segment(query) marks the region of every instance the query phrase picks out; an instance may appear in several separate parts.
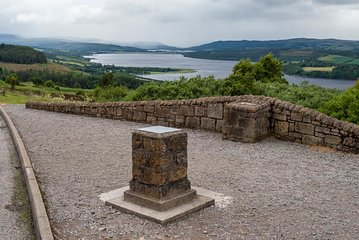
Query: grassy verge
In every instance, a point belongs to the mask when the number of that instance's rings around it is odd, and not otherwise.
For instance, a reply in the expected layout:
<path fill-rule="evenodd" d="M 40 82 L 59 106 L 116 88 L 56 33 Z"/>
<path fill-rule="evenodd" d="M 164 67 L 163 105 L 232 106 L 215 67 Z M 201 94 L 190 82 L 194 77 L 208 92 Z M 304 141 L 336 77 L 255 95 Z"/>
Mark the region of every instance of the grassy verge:
<path fill-rule="evenodd" d="M 0 103 L 13 104 L 24 104 L 28 101 L 41 101 L 46 102 L 63 101 L 63 99 L 59 97 L 63 94 L 77 95 L 75 93 L 81 92 L 86 95 L 90 95 L 94 90 L 84 89 L 67 88 L 61 87 L 57 90 L 54 88 L 39 87 L 35 87 L 32 83 L 23 83 L 22 82 L 20 86 L 16 86 L 15 90 L 11 90 L 9 85 L 5 84 L 4 82 L 0 81 L 0 89 L 5 91 L 5 95 L 0 95 Z"/>
<path fill-rule="evenodd" d="M 30 202 L 27 193 L 26 186 L 24 181 L 20 163 L 18 157 L 17 159 L 16 154 L 13 154 L 12 159 L 12 164 L 14 168 L 14 192 L 12 198 L 12 204 L 18 213 L 20 224 L 22 224 L 26 227 L 27 233 L 27 239 L 31 240 L 35 240 L 34 226 L 33 223 Z"/>

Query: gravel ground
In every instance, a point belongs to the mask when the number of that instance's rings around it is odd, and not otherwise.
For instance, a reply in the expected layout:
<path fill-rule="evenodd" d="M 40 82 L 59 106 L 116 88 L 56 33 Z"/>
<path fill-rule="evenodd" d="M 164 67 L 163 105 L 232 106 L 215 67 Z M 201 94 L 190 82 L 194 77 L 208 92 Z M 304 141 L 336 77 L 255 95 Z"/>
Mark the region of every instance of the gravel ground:
<path fill-rule="evenodd" d="M 272 139 L 253 144 L 247 144 L 222 140 L 220 134 L 194 130 L 186 130 L 188 134 L 189 178 L 193 186 L 197 186 L 231 196 L 234 200 L 225 207 L 217 205 L 195 213 L 180 221 L 164 226 L 127 214 L 122 213 L 105 206 L 103 202 L 99 200 L 98 195 L 127 185 L 131 175 L 131 131 L 147 125 L 116 120 L 93 118 L 27 109 L 20 105 L 8 105 L 6 109 L 18 127 L 35 167 L 39 181 L 45 193 L 51 222 L 57 239 L 359 239 L 359 156 Z"/>
<path fill-rule="evenodd" d="M 16 187 L 14 181 L 14 177 L 15 171 L 15 167 L 18 166 L 18 161 L 14 145 L 6 124 L 6 123 L 0 114 L 0 187 L 0 239 L 5 240 L 19 240 L 24 239 L 24 240 L 33 238 L 32 234 L 24 223 L 20 221 L 20 215 L 18 203 L 14 201 L 14 188 Z"/>

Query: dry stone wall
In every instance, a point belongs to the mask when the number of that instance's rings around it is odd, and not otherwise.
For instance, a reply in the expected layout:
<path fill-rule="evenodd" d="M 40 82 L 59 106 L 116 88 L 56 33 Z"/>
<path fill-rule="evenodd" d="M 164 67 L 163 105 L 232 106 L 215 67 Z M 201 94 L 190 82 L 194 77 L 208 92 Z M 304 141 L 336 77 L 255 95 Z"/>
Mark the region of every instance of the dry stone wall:
<path fill-rule="evenodd" d="M 310 109 L 273 98 L 261 96 L 243 95 L 245 96 L 217 97 L 203 98 L 188 100 L 164 101 L 149 101 L 127 102 L 103 103 L 85 103 L 81 102 L 61 103 L 27 102 L 26 107 L 28 108 L 89 116 L 126 120 L 171 127 L 201 129 L 222 133 L 222 128 L 226 122 L 232 120 L 227 117 L 225 119 L 225 109 L 236 109 L 240 112 L 239 115 L 242 116 L 243 107 L 236 107 L 236 103 L 244 105 L 245 102 L 268 106 L 268 112 L 264 115 L 269 119 L 268 132 L 280 139 L 311 145 L 317 145 L 333 147 L 339 150 L 354 152 L 359 154 L 359 126 L 355 124 L 342 121 L 333 118 L 314 110 Z M 264 124 L 259 124 L 262 128 Z M 240 125 L 237 130 L 242 128 Z M 226 129 L 227 133 L 231 130 Z"/>
<path fill-rule="evenodd" d="M 271 132 L 278 138 L 310 145 L 317 145 L 333 147 L 339 150 L 350 151 L 355 153 L 359 153 L 359 126 L 355 124 L 338 120 L 317 111 L 287 102 L 276 100 L 272 108 Z"/>

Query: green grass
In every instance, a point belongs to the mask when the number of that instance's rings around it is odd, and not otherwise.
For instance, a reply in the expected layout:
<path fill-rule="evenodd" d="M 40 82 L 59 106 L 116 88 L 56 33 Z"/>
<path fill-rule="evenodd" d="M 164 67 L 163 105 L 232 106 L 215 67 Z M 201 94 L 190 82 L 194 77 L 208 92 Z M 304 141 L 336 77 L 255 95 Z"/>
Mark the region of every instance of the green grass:
<path fill-rule="evenodd" d="M 16 87 L 16 89 L 24 91 L 28 90 L 36 93 L 38 92 L 43 94 L 60 93 L 76 93 L 79 91 L 81 91 L 85 93 L 86 94 L 90 94 L 94 91 L 90 89 L 68 88 L 66 87 L 59 87 L 60 89 L 60 91 L 55 89 L 56 88 L 39 87 L 35 87 L 32 82 L 24 82 L 20 84 L 22 85 Z"/>
<path fill-rule="evenodd" d="M 332 72 L 334 68 L 335 67 L 303 67 L 303 70 L 306 72 L 318 71 L 321 72 Z"/>
<path fill-rule="evenodd" d="M 28 101 L 40 101 L 49 102 L 58 101 L 62 101 L 62 99 L 58 97 L 51 97 L 51 94 L 57 95 L 64 94 L 75 94 L 80 91 L 89 96 L 93 91 L 88 89 L 82 89 L 68 88 L 60 87 L 60 91 L 53 88 L 39 87 L 34 87 L 31 82 L 21 83 L 21 86 L 16 86 L 15 90 L 11 90 L 9 85 L 6 84 L 2 81 L 0 81 L 0 89 L 5 89 L 5 96 L 0 94 L 0 103 L 13 104 L 24 104 Z"/>
<path fill-rule="evenodd" d="M 23 181 L 23 176 L 19 160 L 14 153 L 12 156 L 12 164 L 15 170 L 14 169 L 14 174 L 13 178 L 15 186 L 14 188 L 14 192 L 12 198 L 12 204 L 14 208 L 18 212 L 21 223 L 23 223 L 26 228 L 29 235 L 27 236 L 29 240 L 36 240 L 35 235 L 33 229 L 34 229 L 32 217 L 31 208 L 24 180 Z"/>
<path fill-rule="evenodd" d="M 47 70 L 62 73 L 68 73 L 73 71 L 68 67 L 57 63 L 51 62 L 50 62 L 46 64 L 22 64 L 8 63 L 0 62 L 0 67 L 3 67 L 11 71 L 17 72 L 22 71 L 30 70 L 31 69 L 37 71 L 43 71 Z"/>
<path fill-rule="evenodd" d="M 27 95 L 25 95 L 16 91 L 6 91 L 5 96 L 1 95 L 0 96 L 0 103 L 13 104 L 24 104 L 28 101 L 47 101 L 45 102 L 51 101 L 51 98 L 49 97 L 44 97 L 32 95 L 31 96 Z"/>
<path fill-rule="evenodd" d="M 317 59 L 324 62 L 327 62 L 332 63 L 337 65 L 340 64 L 358 64 L 359 66 L 359 59 L 355 59 L 350 57 L 338 55 L 326 55 L 328 56 L 324 56 Z"/>
<path fill-rule="evenodd" d="M 285 51 L 281 51 L 279 54 L 282 56 L 297 57 L 305 57 L 310 56 L 314 53 L 313 52 L 312 50 L 289 50 Z"/>
<path fill-rule="evenodd" d="M 352 60 L 351 64 L 359 65 L 359 59 L 357 59 L 353 61 Z"/>
<path fill-rule="evenodd" d="M 64 65 L 73 65 L 82 67 L 86 65 L 85 64 L 80 62 L 71 61 L 67 61 L 59 60 L 54 61 L 50 60 L 53 62 L 58 63 Z"/>

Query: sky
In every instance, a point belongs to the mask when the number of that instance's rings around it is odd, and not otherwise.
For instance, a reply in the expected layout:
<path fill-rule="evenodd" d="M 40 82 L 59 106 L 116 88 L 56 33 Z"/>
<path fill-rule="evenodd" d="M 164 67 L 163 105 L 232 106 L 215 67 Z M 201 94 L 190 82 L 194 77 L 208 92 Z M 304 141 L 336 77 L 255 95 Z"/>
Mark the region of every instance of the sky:
<path fill-rule="evenodd" d="M 180 47 L 192 46 L 219 40 L 265 40 L 286 39 L 299 37 L 320 38 L 332 38 L 354 40 L 359 40 L 359 0 L 0 0 L 0 33 L 15 34 L 26 37 L 45 37 L 99 39 L 110 42 L 128 42 L 153 41 Z"/>

